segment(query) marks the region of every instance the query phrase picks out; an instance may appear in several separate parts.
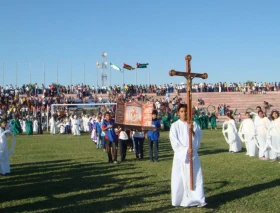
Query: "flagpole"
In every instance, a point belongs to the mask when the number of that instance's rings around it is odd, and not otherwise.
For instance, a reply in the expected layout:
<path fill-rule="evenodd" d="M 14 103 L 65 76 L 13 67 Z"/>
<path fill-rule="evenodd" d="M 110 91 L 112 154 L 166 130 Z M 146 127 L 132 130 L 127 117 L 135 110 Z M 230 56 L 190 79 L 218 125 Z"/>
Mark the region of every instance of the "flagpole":
<path fill-rule="evenodd" d="M 70 88 L 71 88 L 71 90 L 72 90 L 72 61 L 71 61 L 71 66 L 70 66 L 71 74 L 70 74 Z M 71 92 L 72 92 L 72 91 Z"/>
<path fill-rule="evenodd" d="M 162 81 L 163 83 L 162 77 L 162 75 L 160 79 L 161 79 L 161 88 L 163 86 Z M 162 70 L 162 60 L 161 63 L 160 69 Z"/>
<path fill-rule="evenodd" d="M 96 73 L 97 77 L 96 82 L 96 89 L 97 91 L 98 83 L 98 66 L 96 66 Z"/>
<path fill-rule="evenodd" d="M 31 83 L 32 70 L 32 64 L 30 62 L 30 85 L 32 82 Z"/>
<path fill-rule="evenodd" d="M 147 69 L 147 72 L 145 74 L 145 83 L 147 86 L 148 82 L 148 79 L 149 69 Z M 149 67 L 149 62 L 148 65 Z"/>
<path fill-rule="evenodd" d="M 148 82 L 150 87 L 150 62 L 149 64 L 148 77 Z"/>
<path fill-rule="evenodd" d="M 58 60 L 57 62 L 57 85 L 58 83 Z"/>
<path fill-rule="evenodd" d="M 112 86 L 111 81 L 111 65 L 110 68 L 110 88 Z"/>
<path fill-rule="evenodd" d="M 173 62 L 173 68 L 175 71 L 175 62 Z M 173 83 L 173 89 L 174 87 L 174 81 Z M 173 79 L 175 79 L 174 77 Z"/>
<path fill-rule="evenodd" d="M 45 82 L 45 60 L 43 63 L 43 77 L 44 87 L 46 87 Z"/>
<path fill-rule="evenodd" d="M 3 77 L 2 81 L 3 87 L 4 89 L 4 60 L 3 62 Z"/>
<path fill-rule="evenodd" d="M 145 84 L 147 84 L 147 73 L 145 73 Z"/>
<path fill-rule="evenodd" d="M 137 65 L 136 67 L 135 75 L 136 79 L 136 87 L 137 85 Z"/>
<path fill-rule="evenodd" d="M 85 84 L 85 61 L 84 63 L 84 86 Z"/>
<path fill-rule="evenodd" d="M 122 74 L 123 74 L 122 77 L 122 87 L 124 87 L 124 68 Z M 123 89 L 124 91 L 124 88 Z"/>
<path fill-rule="evenodd" d="M 16 88 L 18 84 L 18 60 L 16 63 Z"/>

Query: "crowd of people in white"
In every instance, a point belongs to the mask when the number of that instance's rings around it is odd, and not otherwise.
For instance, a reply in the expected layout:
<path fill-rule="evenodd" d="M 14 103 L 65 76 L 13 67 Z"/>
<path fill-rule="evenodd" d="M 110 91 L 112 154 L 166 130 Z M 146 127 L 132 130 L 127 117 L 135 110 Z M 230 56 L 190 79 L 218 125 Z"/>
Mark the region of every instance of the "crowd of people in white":
<path fill-rule="evenodd" d="M 256 109 L 257 112 L 246 112 L 246 117 L 241 123 L 238 130 L 231 112 L 227 113 L 228 120 L 223 123 L 223 134 L 227 143 L 229 144 L 229 151 L 233 153 L 241 151 L 242 147 L 241 142 L 245 143 L 246 151 L 247 149 L 246 155 L 251 157 L 258 156 L 262 160 L 270 160 L 273 162 L 277 160 L 280 156 L 280 123 L 279 112 L 276 110 L 272 110 L 270 118 L 264 116 L 264 113 L 259 105 Z"/>
<path fill-rule="evenodd" d="M 91 127 L 94 121 L 96 120 L 95 115 L 91 116 L 89 115 L 85 115 L 81 114 L 81 116 L 73 115 L 68 116 L 70 117 L 66 117 L 63 119 L 58 119 L 53 115 L 49 121 L 50 130 L 50 134 L 71 134 L 71 132 L 74 136 L 78 136 L 81 135 L 81 132 L 87 132 L 87 133 L 91 131 Z"/>

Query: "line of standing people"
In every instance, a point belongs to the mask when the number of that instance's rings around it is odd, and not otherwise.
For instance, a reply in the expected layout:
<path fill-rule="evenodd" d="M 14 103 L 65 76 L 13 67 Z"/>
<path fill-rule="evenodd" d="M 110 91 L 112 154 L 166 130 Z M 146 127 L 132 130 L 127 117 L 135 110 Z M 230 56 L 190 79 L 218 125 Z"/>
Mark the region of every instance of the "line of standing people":
<path fill-rule="evenodd" d="M 119 148 L 120 150 L 120 160 L 125 162 L 126 158 L 127 150 L 130 144 L 133 148 L 135 155 L 136 159 L 140 160 L 144 159 L 144 147 L 145 135 L 148 140 L 149 154 L 149 158 L 151 162 L 158 162 L 159 160 L 158 154 L 159 150 L 159 145 L 158 140 L 160 136 L 159 131 L 161 127 L 160 119 L 157 119 L 158 112 L 155 109 L 152 113 L 152 130 L 147 131 L 139 130 L 126 130 L 120 127 L 115 125 L 115 122 L 112 116 L 111 112 L 107 111 L 104 115 L 104 117 L 102 120 L 102 115 L 103 114 L 99 113 L 97 119 L 94 123 L 93 133 L 96 134 L 96 148 L 103 148 L 106 152 L 108 156 L 108 162 L 118 164 L 117 155 Z"/>

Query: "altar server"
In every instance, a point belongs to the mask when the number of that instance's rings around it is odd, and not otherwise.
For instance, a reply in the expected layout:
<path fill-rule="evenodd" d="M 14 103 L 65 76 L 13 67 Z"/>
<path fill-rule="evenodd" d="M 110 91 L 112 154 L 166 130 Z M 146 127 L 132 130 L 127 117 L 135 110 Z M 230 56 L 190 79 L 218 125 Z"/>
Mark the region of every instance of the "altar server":
<path fill-rule="evenodd" d="M 238 133 L 235 122 L 234 118 L 232 114 L 232 112 L 227 112 L 227 118 L 228 120 L 223 123 L 223 131 L 226 141 L 229 145 L 229 152 L 235 153 L 241 151 L 242 149 L 240 138 L 239 139 Z M 226 138 L 225 133 L 227 133 L 228 134 L 228 138 Z M 228 126 L 227 130 L 225 130 L 225 126 L 227 125 Z"/>
<path fill-rule="evenodd" d="M 271 114 L 271 118 L 272 120 L 269 127 L 268 134 L 268 141 L 269 145 L 268 150 L 268 158 L 273 161 L 276 161 L 280 155 L 280 122 L 279 113 L 277 110 L 273 110 Z"/>
<path fill-rule="evenodd" d="M 250 157 L 257 156 L 258 154 L 258 148 L 257 148 L 255 136 L 256 136 L 256 131 L 254 123 L 250 116 L 249 112 L 246 112 L 245 114 L 245 118 L 241 123 L 239 130 L 239 134 L 240 138 L 244 141 L 241 141 L 245 143 L 247 152 L 246 155 L 249 155 Z M 259 122 L 259 116 L 258 118 L 258 124 Z M 244 134 L 244 139 L 243 137 Z"/>
<path fill-rule="evenodd" d="M 268 156 L 267 155 L 267 144 L 266 142 L 268 130 L 270 124 L 270 120 L 266 117 L 264 117 L 264 114 L 262 110 L 261 109 L 258 113 L 258 115 L 260 118 L 258 123 L 256 126 L 257 139 L 259 146 L 259 158 L 262 160 L 266 160 Z"/>
<path fill-rule="evenodd" d="M 170 139 L 172 147 L 174 151 L 174 156 L 173 161 L 171 181 L 171 188 L 172 206 L 179 206 L 186 207 L 195 206 L 202 207 L 206 205 L 205 200 L 203 185 L 203 179 L 202 172 L 200 164 L 200 160 L 197 151 L 200 147 L 201 131 L 200 127 L 195 123 L 193 128 L 194 136 L 189 136 L 189 124 L 186 122 L 187 118 L 187 109 L 186 105 L 181 104 L 178 108 L 178 112 L 180 119 L 171 125 L 170 134 Z M 190 190 L 190 181 L 189 183 L 190 172 L 189 155 L 192 151 L 193 155 L 193 175 L 194 191 Z M 193 148 L 191 151 L 189 148 L 189 137 L 193 137 Z"/>
<path fill-rule="evenodd" d="M 10 173 L 10 165 L 9 158 L 12 154 L 15 146 L 15 138 L 11 131 L 9 130 L 5 130 L 6 124 L 7 124 L 5 120 L 1 120 L 0 123 L 0 174 L 4 175 L 8 173 Z M 9 151 L 8 147 L 7 138 L 5 138 L 9 135 L 12 135 L 12 145 Z"/>

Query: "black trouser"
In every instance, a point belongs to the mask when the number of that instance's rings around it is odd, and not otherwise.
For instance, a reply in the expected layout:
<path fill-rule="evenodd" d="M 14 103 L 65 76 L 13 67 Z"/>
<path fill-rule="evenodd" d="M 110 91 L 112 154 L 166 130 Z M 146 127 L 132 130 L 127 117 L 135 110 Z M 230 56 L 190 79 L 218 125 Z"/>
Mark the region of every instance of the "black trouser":
<path fill-rule="evenodd" d="M 108 156 L 108 161 L 111 162 L 113 161 L 117 161 L 117 152 L 118 142 L 112 142 L 107 139 L 105 139 L 106 141 L 106 149 Z"/>
<path fill-rule="evenodd" d="M 66 125 L 65 128 L 65 133 L 67 134 L 71 134 L 71 130 L 70 125 Z"/>
<path fill-rule="evenodd" d="M 125 140 L 119 139 L 120 153 L 121 161 L 124 161 L 126 157 L 127 145 L 128 140 Z"/>
<path fill-rule="evenodd" d="M 148 140 L 149 144 L 149 156 L 151 161 L 156 160 L 154 161 L 158 161 L 158 140 L 152 140 L 150 139 Z M 154 151 L 154 156 L 153 154 Z"/>
<path fill-rule="evenodd" d="M 136 153 L 135 151 L 136 155 L 136 159 L 137 158 L 143 159 L 143 146 L 144 138 L 134 137 L 135 145 Z"/>

